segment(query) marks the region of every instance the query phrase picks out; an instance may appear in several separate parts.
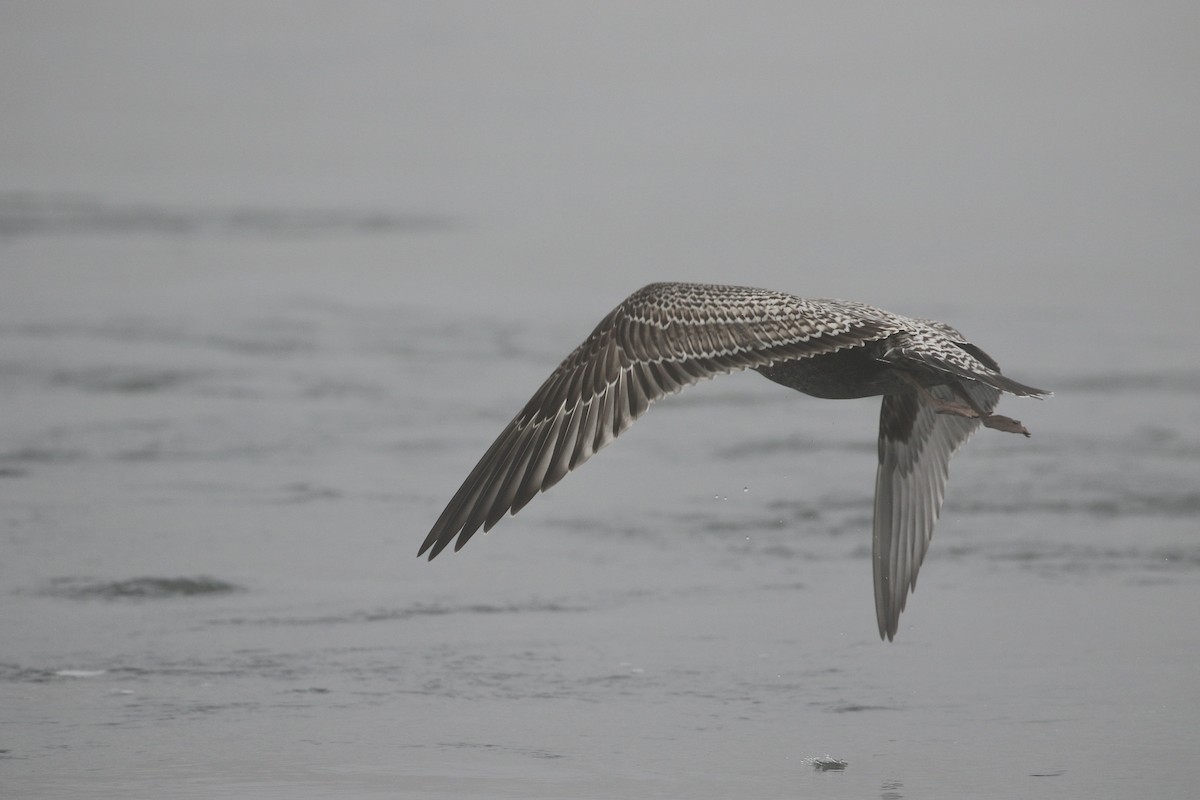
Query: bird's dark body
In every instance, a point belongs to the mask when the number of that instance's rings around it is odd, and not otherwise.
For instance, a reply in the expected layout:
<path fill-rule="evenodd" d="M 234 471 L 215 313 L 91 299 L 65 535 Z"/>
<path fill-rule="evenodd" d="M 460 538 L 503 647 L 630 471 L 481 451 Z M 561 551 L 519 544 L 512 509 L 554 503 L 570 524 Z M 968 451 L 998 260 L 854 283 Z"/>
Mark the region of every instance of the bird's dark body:
<path fill-rule="evenodd" d="M 754 369 L 773 382 L 811 396 L 826 399 L 852 399 L 901 393 L 912 390 L 912 384 L 900 377 L 895 366 L 883 358 L 889 347 L 888 338 L 856 347 L 807 358 L 783 361 Z M 910 366 L 910 375 L 922 385 L 927 387 L 946 382 L 945 376 L 928 369 Z"/>
<path fill-rule="evenodd" d="M 776 383 L 819 398 L 842 399 L 882 395 L 873 530 L 875 603 L 880 636 L 892 638 L 927 548 L 942 502 L 950 457 L 980 425 L 1029 436 L 1020 422 L 992 413 L 1003 391 L 1031 397 L 1049 393 L 1002 376 L 997 362 L 944 323 L 906 317 L 854 301 L 806 299 L 779 292 L 742 287 L 658 282 L 635 292 L 603 318 L 584 342 L 566 357 L 483 455 L 433 526 L 419 550 L 432 558 L 453 542 L 457 551 L 480 529 L 487 531 L 508 512 L 513 514 L 621 434 L 656 401 L 707 378 L 751 368 Z"/>

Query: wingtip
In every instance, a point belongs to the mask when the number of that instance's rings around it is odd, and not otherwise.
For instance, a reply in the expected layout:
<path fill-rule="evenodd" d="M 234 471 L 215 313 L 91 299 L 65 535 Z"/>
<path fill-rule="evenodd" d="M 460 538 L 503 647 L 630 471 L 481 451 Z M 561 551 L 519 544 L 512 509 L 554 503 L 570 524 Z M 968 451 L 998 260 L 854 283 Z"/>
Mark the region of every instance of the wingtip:
<path fill-rule="evenodd" d="M 432 561 L 446 546 L 450 540 L 449 538 L 443 538 L 437 535 L 436 530 L 431 532 L 419 549 L 417 556 L 421 558 L 428 551 L 427 561 Z"/>
<path fill-rule="evenodd" d="M 433 543 L 433 538 L 432 535 L 426 539 L 419 548 L 417 555 L 418 558 L 422 557 L 430 548 Z M 430 554 L 429 557 L 430 561 L 434 556 L 434 554 Z"/>

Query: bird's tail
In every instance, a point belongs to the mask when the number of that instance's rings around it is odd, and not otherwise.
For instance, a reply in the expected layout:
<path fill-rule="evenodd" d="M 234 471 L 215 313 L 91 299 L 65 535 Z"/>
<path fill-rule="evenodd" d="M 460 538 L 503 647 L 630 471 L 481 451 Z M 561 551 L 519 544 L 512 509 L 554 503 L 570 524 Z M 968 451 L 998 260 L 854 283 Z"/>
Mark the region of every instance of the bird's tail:
<path fill-rule="evenodd" d="M 1026 385 L 1011 379 L 999 373 L 985 376 L 977 376 L 976 379 L 1003 391 L 1019 396 L 1040 397 L 1050 396 L 1054 393 L 1050 391 Z"/>

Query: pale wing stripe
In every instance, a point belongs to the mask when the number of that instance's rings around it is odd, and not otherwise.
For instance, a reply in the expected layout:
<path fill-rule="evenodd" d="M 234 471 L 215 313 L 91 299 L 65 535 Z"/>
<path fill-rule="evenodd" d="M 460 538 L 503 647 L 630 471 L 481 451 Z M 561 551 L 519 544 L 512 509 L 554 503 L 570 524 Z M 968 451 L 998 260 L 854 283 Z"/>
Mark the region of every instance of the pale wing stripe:
<path fill-rule="evenodd" d="M 618 387 L 615 382 L 606 386 L 602 393 L 600 409 L 598 414 L 597 429 L 592 448 L 593 453 L 597 452 L 608 444 L 615 438 L 613 432 L 614 427 L 615 395 Z"/>
<path fill-rule="evenodd" d="M 542 488 L 547 488 L 555 484 L 570 471 L 570 461 L 571 455 L 574 451 L 578 433 L 580 420 L 583 415 L 580 407 L 583 403 L 576 403 L 569 413 L 569 420 L 556 445 L 551 467 Z"/>
<path fill-rule="evenodd" d="M 583 412 L 585 415 L 581 421 L 576 449 L 571 461 L 571 470 L 575 469 L 591 457 L 593 453 L 593 445 L 599 420 L 600 401 L 594 395 L 585 405 Z"/>
<path fill-rule="evenodd" d="M 476 500 L 471 511 L 463 525 L 464 528 L 474 530 L 480 527 L 485 521 L 488 510 L 493 506 L 496 496 L 511 473 L 518 468 L 524 458 L 526 458 L 532 443 L 531 428 L 525 428 L 509 448 L 504 451 L 502 458 L 498 459 L 495 467 L 481 480 Z"/>
<path fill-rule="evenodd" d="M 625 431 L 632 423 L 635 416 L 631 409 L 629 384 L 631 380 L 631 375 L 628 371 L 623 369 L 618 376 L 617 382 L 614 387 L 615 397 L 615 417 L 613 429 L 613 439 Z"/>
<path fill-rule="evenodd" d="M 520 431 L 514 427 L 509 427 L 505 431 L 489 449 L 479 463 L 472 471 L 435 524 L 435 529 L 458 529 L 462 527 L 470 510 L 472 500 L 478 493 L 478 486 L 487 472 L 499 458 L 501 451 L 507 447 L 511 441 L 519 435 Z"/>
<path fill-rule="evenodd" d="M 561 423 L 562 416 L 558 415 L 554 419 L 541 424 L 535 430 L 526 432 L 527 443 L 522 449 L 521 454 L 509 471 L 500 489 L 492 502 L 483 523 L 483 529 L 486 533 L 504 514 L 504 509 L 511 507 L 520 488 L 528 479 L 539 471 L 539 465 L 552 455 L 552 448 L 546 447 L 546 441 Z M 544 473 L 544 465 L 540 469 Z"/>

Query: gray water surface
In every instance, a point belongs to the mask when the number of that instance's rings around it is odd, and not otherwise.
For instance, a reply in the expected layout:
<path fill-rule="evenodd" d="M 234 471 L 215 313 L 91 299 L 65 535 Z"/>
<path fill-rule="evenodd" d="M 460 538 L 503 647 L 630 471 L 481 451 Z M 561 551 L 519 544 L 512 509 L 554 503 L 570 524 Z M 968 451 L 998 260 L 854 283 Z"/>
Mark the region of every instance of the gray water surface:
<path fill-rule="evenodd" d="M 13 112 L 0 129 L 0 468 L 0 795 L 16 797 L 884 797 L 1190 797 L 1198 780 L 1200 559 L 1200 366 L 1194 322 L 1200 198 L 1193 8 L 1054 4 L 971 13 L 936 6 L 866 11 L 625 6 L 609 15 L 554 3 L 368 7 L 350 17 L 337 6 L 122 7 L 9 5 L 1 14 L 0 85 Z M 1056 390 L 1048 401 L 1005 399 L 1001 410 L 1030 426 L 1031 440 L 984 430 L 954 459 L 944 513 L 895 643 L 876 636 L 869 554 L 878 400 L 820 402 L 744 374 L 705 383 L 659 405 L 601 456 L 459 553 L 418 561 L 415 549 L 476 459 L 557 362 L 628 292 L 654 279 L 715 280 L 857 299 L 955 324 L 1022 381 Z M 827 755 L 845 769 L 814 768 Z"/>

